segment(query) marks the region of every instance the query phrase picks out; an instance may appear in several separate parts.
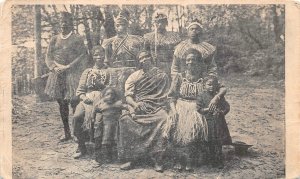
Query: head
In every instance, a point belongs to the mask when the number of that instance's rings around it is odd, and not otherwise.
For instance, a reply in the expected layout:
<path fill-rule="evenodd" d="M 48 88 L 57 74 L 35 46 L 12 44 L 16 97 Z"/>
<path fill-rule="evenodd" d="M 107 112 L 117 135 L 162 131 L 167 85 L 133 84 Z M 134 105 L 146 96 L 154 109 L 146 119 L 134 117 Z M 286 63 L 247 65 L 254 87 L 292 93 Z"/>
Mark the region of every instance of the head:
<path fill-rule="evenodd" d="M 201 62 L 202 58 L 202 56 L 200 52 L 194 49 L 188 49 L 185 53 L 186 63 L 187 71 L 188 69 L 191 73 L 192 72 L 196 70 L 198 70 L 199 63 Z"/>
<path fill-rule="evenodd" d="M 71 14 L 67 12 L 62 12 L 61 15 L 61 19 L 60 24 L 61 30 L 63 34 L 67 34 L 71 32 L 73 29 L 73 19 Z"/>
<path fill-rule="evenodd" d="M 129 23 L 128 18 L 129 20 L 129 12 L 125 10 L 124 10 L 122 11 L 121 11 L 115 20 L 115 27 L 117 34 L 122 34 L 127 33 L 127 31 Z"/>
<path fill-rule="evenodd" d="M 218 80 L 216 76 L 210 75 L 206 77 L 204 81 L 205 81 L 205 87 L 206 91 L 210 92 L 211 93 L 215 93 L 217 91 L 218 87 Z"/>
<path fill-rule="evenodd" d="M 187 29 L 188 33 L 188 37 L 191 39 L 198 39 L 202 33 L 202 26 L 198 20 L 197 19 L 193 21 L 188 25 Z"/>
<path fill-rule="evenodd" d="M 156 26 L 158 31 L 162 31 L 167 29 L 166 28 L 168 24 L 167 16 L 165 14 L 161 13 L 157 13 L 157 15 L 153 18 L 155 19 L 154 22 Z"/>
<path fill-rule="evenodd" d="M 99 66 L 97 67 L 102 67 L 104 65 L 105 53 L 104 48 L 100 46 L 94 46 L 92 51 L 93 59 L 95 63 L 95 65 Z"/>
<path fill-rule="evenodd" d="M 138 57 L 140 68 L 141 69 L 143 69 L 145 71 L 149 71 L 153 66 L 153 59 L 150 52 L 146 51 L 140 51 L 139 55 L 138 53 Z"/>
<path fill-rule="evenodd" d="M 103 93 L 103 98 L 104 102 L 109 103 L 113 103 L 119 100 L 120 100 L 119 94 L 118 94 L 117 90 L 111 87 L 108 87 L 104 89 L 102 95 Z"/>

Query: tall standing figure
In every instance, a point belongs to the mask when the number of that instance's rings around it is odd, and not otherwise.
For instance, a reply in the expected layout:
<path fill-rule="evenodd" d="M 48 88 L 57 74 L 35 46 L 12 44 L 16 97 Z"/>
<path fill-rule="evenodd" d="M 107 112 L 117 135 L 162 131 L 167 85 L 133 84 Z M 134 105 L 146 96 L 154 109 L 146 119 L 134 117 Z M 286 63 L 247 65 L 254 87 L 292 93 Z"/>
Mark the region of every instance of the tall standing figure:
<path fill-rule="evenodd" d="M 174 53 L 172 65 L 171 70 L 171 74 L 174 75 L 180 73 L 185 72 L 187 66 L 186 64 L 186 60 L 184 54 L 190 49 L 194 49 L 198 51 L 202 54 L 202 58 L 204 62 L 207 67 L 207 74 L 216 76 L 217 74 L 217 67 L 214 59 L 216 51 L 216 47 L 206 42 L 202 41 L 201 37 L 202 33 L 202 26 L 197 19 L 193 21 L 187 26 L 188 35 L 188 39 L 183 41 L 176 46 Z"/>
<path fill-rule="evenodd" d="M 167 16 L 163 13 L 158 12 L 155 17 L 155 21 L 154 22 L 155 28 L 154 32 L 151 32 L 144 35 L 145 43 L 144 45 L 146 50 L 152 51 L 151 52 L 152 56 L 154 57 L 155 65 L 168 74 L 170 74 L 171 70 L 171 67 L 174 51 L 175 46 L 180 43 L 181 39 L 179 33 L 175 32 L 171 32 L 166 29 L 168 22 Z"/>
<path fill-rule="evenodd" d="M 115 26 L 117 33 L 117 35 L 111 38 L 104 40 L 102 46 L 104 47 L 105 51 L 105 63 L 110 67 L 116 68 L 125 67 L 136 67 L 138 63 L 137 62 L 136 57 L 139 51 L 142 49 L 143 45 L 143 38 L 139 36 L 134 35 L 130 35 L 128 34 L 129 18 L 129 12 L 123 9 L 115 20 Z"/>
<path fill-rule="evenodd" d="M 54 36 L 51 40 L 47 50 L 46 63 L 47 66 L 51 72 L 48 78 L 45 90 L 46 94 L 55 99 L 56 99 L 59 105 L 60 114 L 63 122 L 65 137 L 60 141 L 65 141 L 71 139 L 71 134 L 68 121 L 69 115 L 69 104 L 70 102 L 74 112 L 77 103 L 76 92 L 80 76 L 83 71 L 87 66 L 86 49 L 83 41 L 81 37 L 73 33 L 73 19 L 71 14 L 63 11 L 60 24 L 61 26 L 61 34 Z"/>

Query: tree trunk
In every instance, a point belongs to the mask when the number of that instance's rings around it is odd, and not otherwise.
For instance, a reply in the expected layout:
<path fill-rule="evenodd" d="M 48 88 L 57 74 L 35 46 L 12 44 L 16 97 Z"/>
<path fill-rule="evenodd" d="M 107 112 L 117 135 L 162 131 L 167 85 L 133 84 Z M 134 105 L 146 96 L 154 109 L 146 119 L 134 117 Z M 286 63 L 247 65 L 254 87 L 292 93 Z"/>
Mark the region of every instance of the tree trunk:
<path fill-rule="evenodd" d="M 274 5 L 272 6 L 273 18 L 274 31 L 275 37 L 275 41 L 278 42 L 280 41 L 280 32 L 279 19 L 277 14 L 277 10 L 276 12 L 277 8 L 276 5 Z"/>

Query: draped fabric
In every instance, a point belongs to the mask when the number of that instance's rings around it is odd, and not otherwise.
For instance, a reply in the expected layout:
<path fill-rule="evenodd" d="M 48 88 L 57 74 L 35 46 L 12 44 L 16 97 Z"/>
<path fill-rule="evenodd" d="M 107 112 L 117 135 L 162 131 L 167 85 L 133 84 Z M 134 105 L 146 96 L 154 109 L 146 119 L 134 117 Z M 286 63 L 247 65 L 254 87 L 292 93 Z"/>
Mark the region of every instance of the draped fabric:
<path fill-rule="evenodd" d="M 45 93 L 51 97 L 57 99 L 65 99 L 70 100 L 76 96 L 76 91 L 81 74 L 85 70 L 87 66 L 86 49 L 82 38 L 77 35 L 72 34 L 69 38 L 63 39 L 58 35 L 53 37 L 50 42 L 49 46 L 47 50 L 46 65 L 51 71 L 49 76 L 47 82 L 45 89 Z M 53 70 L 57 65 L 55 64 L 68 65 L 81 55 L 83 55 L 78 63 L 64 72 L 60 74 L 56 74 Z"/>
<path fill-rule="evenodd" d="M 119 155 L 121 160 L 128 160 L 146 156 L 148 154 L 153 154 L 163 152 L 166 147 L 166 142 L 162 135 L 162 130 L 168 115 L 165 108 L 166 104 L 166 96 L 169 86 L 169 79 L 166 73 L 161 72 L 158 68 L 154 68 L 150 71 L 144 74 L 141 70 L 137 71 L 130 75 L 125 85 L 125 96 L 131 95 L 138 102 L 142 102 L 146 109 L 136 114 L 136 118 L 133 118 L 129 115 L 124 115 L 119 122 L 120 131 L 119 140 Z"/>

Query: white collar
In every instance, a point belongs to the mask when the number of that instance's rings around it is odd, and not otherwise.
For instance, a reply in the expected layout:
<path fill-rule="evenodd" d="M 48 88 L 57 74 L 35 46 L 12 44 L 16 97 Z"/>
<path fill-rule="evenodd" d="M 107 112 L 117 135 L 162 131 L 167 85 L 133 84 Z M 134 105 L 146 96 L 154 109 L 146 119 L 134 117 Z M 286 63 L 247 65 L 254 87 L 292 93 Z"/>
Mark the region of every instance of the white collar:
<path fill-rule="evenodd" d="M 72 31 L 67 35 L 65 36 L 61 33 L 60 35 L 61 39 L 65 39 L 64 40 L 69 38 L 73 32 Z"/>

